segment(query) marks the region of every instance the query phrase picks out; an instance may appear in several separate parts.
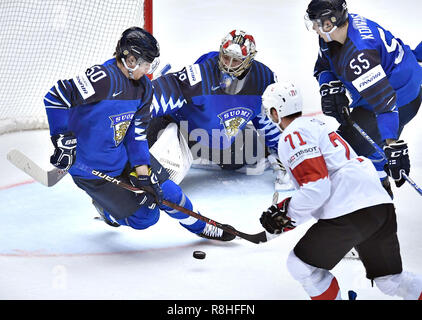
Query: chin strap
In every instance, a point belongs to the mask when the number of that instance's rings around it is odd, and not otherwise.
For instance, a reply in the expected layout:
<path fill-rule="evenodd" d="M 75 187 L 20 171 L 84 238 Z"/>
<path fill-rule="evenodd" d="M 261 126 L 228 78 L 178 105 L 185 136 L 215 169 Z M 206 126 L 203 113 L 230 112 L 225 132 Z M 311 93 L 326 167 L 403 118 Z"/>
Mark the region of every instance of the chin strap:
<path fill-rule="evenodd" d="M 329 42 L 333 41 L 330 35 L 331 33 L 337 29 L 337 26 L 334 26 L 332 30 L 328 32 L 324 32 L 322 29 L 322 27 L 319 28 L 322 34 L 323 33 L 327 37 L 328 41 L 331 41 Z"/>
<path fill-rule="evenodd" d="M 124 66 L 128 72 L 129 73 L 129 77 L 130 79 L 134 79 L 133 72 L 135 72 L 139 67 L 139 65 L 136 65 L 135 68 L 129 68 L 126 63 L 124 58 L 121 58 L 121 60 Z"/>

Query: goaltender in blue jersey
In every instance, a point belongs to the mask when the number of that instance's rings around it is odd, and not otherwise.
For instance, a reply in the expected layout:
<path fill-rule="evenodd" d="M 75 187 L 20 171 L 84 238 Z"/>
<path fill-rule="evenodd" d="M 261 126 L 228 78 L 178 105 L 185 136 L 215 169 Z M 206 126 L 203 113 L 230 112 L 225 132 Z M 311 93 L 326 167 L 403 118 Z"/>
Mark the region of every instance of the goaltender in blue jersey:
<path fill-rule="evenodd" d="M 306 18 L 310 30 L 315 30 L 319 37 L 320 49 L 314 72 L 320 86 L 322 110 L 326 115 L 335 117 L 341 125 L 338 131 L 351 145 L 358 154 L 369 157 L 376 167 L 383 184 L 392 197 L 391 189 L 386 173 L 394 179 L 398 188 L 405 182 L 401 172 L 409 173 L 410 168 L 407 143 L 398 139 L 404 127 L 418 112 L 421 102 L 422 69 L 418 62 L 421 49 L 420 45 L 414 51 L 401 40 L 375 22 L 360 15 L 349 13 L 345 0 L 312 0 L 308 6 Z M 363 137 L 346 121 L 351 108 L 350 116 L 378 145 L 384 149 L 387 160 L 383 159 Z M 350 94 L 352 101 L 350 105 L 346 92 Z"/>
<path fill-rule="evenodd" d="M 178 72 L 170 73 L 153 80 L 154 93 L 152 113 L 154 118 L 161 118 L 153 122 L 148 139 L 152 144 L 156 139 L 153 133 L 170 122 L 175 122 L 188 133 L 188 143 L 194 159 L 201 158 L 212 161 L 224 169 L 233 170 L 238 169 L 246 165 L 254 165 L 268 153 L 276 153 L 280 131 L 266 116 L 261 113 L 261 97 L 266 87 L 276 81 L 274 73 L 264 64 L 254 60 L 257 51 L 254 38 L 245 31 L 233 30 L 222 40 L 219 52 L 210 52 L 203 55 L 193 64 L 184 68 Z"/>
<path fill-rule="evenodd" d="M 192 203 L 177 184 L 170 180 L 167 172 L 149 152 L 146 131 L 151 119 L 150 109 L 153 93 L 151 81 L 144 75 L 152 74 L 159 62 L 159 45 L 155 38 L 142 28 L 133 27 L 124 31 L 119 41 L 113 58 L 100 65 L 94 65 L 83 74 L 68 80 L 60 80 L 49 90 L 44 99 L 50 130 L 51 137 L 55 150 L 50 159 L 51 163 L 58 168 L 68 170 L 77 186 L 88 194 L 97 210 L 106 223 L 115 227 L 122 225 L 129 226 L 135 229 L 145 229 L 153 225 L 158 221 L 161 209 L 180 222 L 182 226 L 191 232 L 205 238 L 226 241 L 232 240 L 235 236 L 195 218 L 161 204 L 164 199 L 193 211 Z M 152 192 L 135 194 L 97 177 L 90 173 L 94 169 L 140 188 L 147 188 Z"/>

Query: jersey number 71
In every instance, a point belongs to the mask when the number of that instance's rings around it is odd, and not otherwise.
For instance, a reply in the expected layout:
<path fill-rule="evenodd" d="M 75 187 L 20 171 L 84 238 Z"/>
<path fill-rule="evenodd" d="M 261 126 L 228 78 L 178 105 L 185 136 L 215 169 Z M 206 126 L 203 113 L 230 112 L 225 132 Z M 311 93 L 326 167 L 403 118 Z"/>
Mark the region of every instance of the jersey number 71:
<path fill-rule="evenodd" d="M 336 132 L 332 132 L 328 134 L 330 141 L 333 145 L 334 147 L 338 147 L 340 143 L 345 149 L 345 155 L 348 160 L 350 160 L 350 149 L 348 145 L 343 139 L 341 136 L 339 136 Z M 293 139 L 291 134 L 287 134 L 284 140 L 285 142 L 289 142 L 292 149 L 296 148 L 294 142 L 293 144 Z M 298 131 L 294 131 L 293 134 L 296 135 L 299 141 L 299 145 L 301 146 L 306 144 L 306 140 L 305 142 Z"/>

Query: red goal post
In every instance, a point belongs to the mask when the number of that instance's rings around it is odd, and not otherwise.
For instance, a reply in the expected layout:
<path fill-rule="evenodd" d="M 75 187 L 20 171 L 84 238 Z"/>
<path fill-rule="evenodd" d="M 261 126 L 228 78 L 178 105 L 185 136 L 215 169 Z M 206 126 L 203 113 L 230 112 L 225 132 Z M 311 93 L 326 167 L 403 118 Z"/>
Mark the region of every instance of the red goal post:
<path fill-rule="evenodd" d="M 0 22 L 0 37 L 2 41 L 2 50 L 0 57 L 0 133 L 34 129 L 47 129 L 48 125 L 43 100 L 45 94 L 60 79 L 69 79 L 83 72 L 92 65 L 102 63 L 112 57 L 119 37 L 124 30 L 132 26 L 140 26 L 153 33 L 153 0 L 5 0 L 0 2 L 0 11 L 2 15 Z"/>

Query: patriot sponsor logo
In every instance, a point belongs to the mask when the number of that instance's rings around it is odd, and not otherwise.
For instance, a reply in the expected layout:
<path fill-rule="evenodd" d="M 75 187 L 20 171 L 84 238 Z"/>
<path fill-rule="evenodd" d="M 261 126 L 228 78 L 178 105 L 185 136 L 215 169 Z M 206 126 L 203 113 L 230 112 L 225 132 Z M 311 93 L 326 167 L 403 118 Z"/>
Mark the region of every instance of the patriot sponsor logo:
<path fill-rule="evenodd" d="M 226 135 L 229 139 L 237 135 L 239 131 L 251 118 L 253 114 L 252 110 L 247 108 L 239 107 L 237 108 L 233 108 L 226 111 L 218 115 L 221 121 L 220 123 L 224 126 Z"/>
<path fill-rule="evenodd" d="M 122 114 L 110 116 L 111 124 L 111 129 L 112 127 L 114 131 L 114 135 L 115 145 L 117 146 L 122 142 L 126 134 L 128 127 L 129 127 L 134 115 L 134 112 L 128 112 Z"/>

